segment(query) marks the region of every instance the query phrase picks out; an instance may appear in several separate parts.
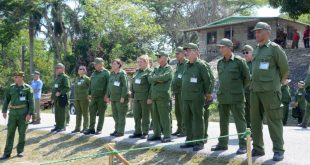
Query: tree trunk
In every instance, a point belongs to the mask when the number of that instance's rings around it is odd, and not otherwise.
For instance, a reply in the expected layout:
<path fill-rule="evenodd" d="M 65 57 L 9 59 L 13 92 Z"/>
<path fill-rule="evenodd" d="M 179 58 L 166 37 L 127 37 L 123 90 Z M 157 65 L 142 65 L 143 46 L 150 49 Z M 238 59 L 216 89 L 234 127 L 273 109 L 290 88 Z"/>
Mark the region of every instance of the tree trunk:
<path fill-rule="evenodd" d="M 29 64 L 30 70 L 30 74 L 32 74 L 34 69 L 34 64 L 33 60 L 34 56 L 34 41 L 35 29 L 33 16 L 30 16 L 29 21 L 29 44 L 30 60 Z"/>

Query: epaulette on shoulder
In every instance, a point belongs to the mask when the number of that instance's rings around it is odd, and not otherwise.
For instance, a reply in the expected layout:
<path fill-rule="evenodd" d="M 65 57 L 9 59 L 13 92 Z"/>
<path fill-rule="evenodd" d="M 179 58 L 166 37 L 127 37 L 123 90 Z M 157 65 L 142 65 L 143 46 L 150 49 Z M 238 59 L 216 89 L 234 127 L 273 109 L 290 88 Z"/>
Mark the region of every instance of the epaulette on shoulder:
<path fill-rule="evenodd" d="M 14 83 L 9 86 L 11 87 L 15 85 L 15 84 Z"/>
<path fill-rule="evenodd" d="M 239 60 L 244 60 L 241 56 L 237 55 L 235 55 L 235 58 Z"/>
<path fill-rule="evenodd" d="M 272 42 L 269 44 L 274 47 L 280 47 L 280 45 L 276 44 L 278 43 Z"/>

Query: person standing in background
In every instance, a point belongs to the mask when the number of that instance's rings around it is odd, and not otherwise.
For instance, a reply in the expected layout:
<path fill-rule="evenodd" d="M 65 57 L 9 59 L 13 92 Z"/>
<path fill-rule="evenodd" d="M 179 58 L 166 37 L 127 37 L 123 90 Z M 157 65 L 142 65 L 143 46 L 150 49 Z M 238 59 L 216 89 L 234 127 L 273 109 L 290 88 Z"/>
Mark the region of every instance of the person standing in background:
<path fill-rule="evenodd" d="M 40 103 L 41 95 L 42 91 L 43 83 L 40 78 L 40 72 L 36 71 L 31 75 L 33 76 L 33 80 L 31 84 L 32 90 L 33 88 L 34 102 L 35 112 L 33 116 L 32 117 L 32 122 L 29 124 L 40 124 L 41 119 L 40 114 Z"/>

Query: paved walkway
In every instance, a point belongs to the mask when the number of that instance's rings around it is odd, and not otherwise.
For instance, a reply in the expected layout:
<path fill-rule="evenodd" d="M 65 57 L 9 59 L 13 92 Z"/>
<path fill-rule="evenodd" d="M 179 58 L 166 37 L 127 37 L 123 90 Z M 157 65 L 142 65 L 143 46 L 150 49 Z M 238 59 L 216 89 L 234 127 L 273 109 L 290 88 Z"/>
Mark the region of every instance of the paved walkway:
<path fill-rule="evenodd" d="M 298 127 L 284 127 L 284 132 L 285 148 L 286 150 L 285 155 L 285 159 L 281 162 L 276 163 L 278 164 L 301 165 L 310 165 L 310 129 L 302 129 Z M 103 138 L 105 140 L 113 142 L 117 142 L 135 145 L 137 144 L 141 144 L 145 146 L 156 145 L 162 145 L 162 143 L 156 142 L 148 142 L 144 139 L 130 139 L 127 137 L 133 133 L 134 125 L 134 120 L 131 118 L 127 118 L 126 123 L 125 136 L 117 138 L 109 136 L 110 133 L 114 131 L 114 122 L 112 117 L 106 117 L 103 129 L 103 133 L 100 135 L 91 135 L 91 136 Z M 215 157 L 236 158 L 241 158 L 246 159 L 246 155 L 235 155 L 235 153 L 238 148 L 238 140 L 236 136 L 230 137 L 229 146 L 229 150 L 222 152 L 210 152 L 211 146 L 218 144 L 217 143 L 217 139 L 209 140 L 204 149 L 200 151 L 196 154 L 201 154 L 207 156 Z M 272 160 L 273 153 L 272 150 L 272 144 L 269 136 L 268 127 L 264 125 L 264 131 L 265 149 L 266 155 L 262 157 L 252 159 L 256 162 L 264 164 L 276 164 Z M 44 114 L 43 112 L 41 122 L 43 123 L 39 125 L 30 125 L 29 129 L 49 131 L 54 127 L 54 114 Z M 215 122 L 209 122 L 209 128 L 208 133 L 210 138 L 219 136 L 219 124 Z M 193 152 L 192 149 L 180 149 L 179 144 L 175 145 L 166 146 L 167 149 L 178 151 Z M 71 120 L 66 132 L 63 133 L 69 134 L 74 128 L 75 124 L 75 116 L 71 116 Z M 181 143 L 185 141 L 185 138 L 179 138 L 173 137 L 173 143 Z M 230 134 L 236 134 L 235 124 L 230 124 Z M 0 117 L 0 125 L 4 125 L 6 123 L 2 117 Z M 173 121 L 173 128 L 176 129 L 176 121 Z"/>

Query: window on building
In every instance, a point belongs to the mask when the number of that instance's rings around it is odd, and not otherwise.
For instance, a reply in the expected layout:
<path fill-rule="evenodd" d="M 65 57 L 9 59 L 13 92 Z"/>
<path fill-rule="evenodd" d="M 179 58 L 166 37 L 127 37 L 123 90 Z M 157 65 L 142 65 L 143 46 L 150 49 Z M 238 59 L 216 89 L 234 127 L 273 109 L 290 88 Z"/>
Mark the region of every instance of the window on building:
<path fill-rule="evenodd" d="M 224 30 L 224 37 L 230 39 L 231 37 L 232 39 L 234 35 L 234 31 L 233 28 L 231 33 L 231 28 L 227 28 L 225 29 Z M 232 37 L 231 35 L 232 32 Z"/>
<path fill-rule="evenodd" d="M 250 26 L 252 27 L 248 27 L 247 34 L 247 39 L 250 40 L 255 39 L 255 34 L 253 30 L 254 28 L 254 26 Z"/>
<path fill-rule="evenodd" d="M 217 32 L 215 31 L 211 32 L 208 32 L 207 35 L 207 44 L 212 44 L 216 43 L 217 39 Z"/>
<path fill-rule="evenodd" d="M 294 27 L 290 26 L 287 26 L 287 38 L 288 40 L 292 40 L 293 39 Z"/>

